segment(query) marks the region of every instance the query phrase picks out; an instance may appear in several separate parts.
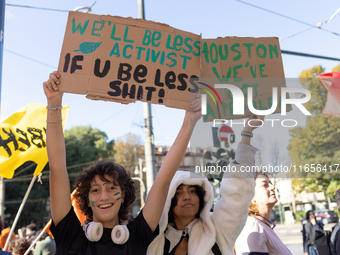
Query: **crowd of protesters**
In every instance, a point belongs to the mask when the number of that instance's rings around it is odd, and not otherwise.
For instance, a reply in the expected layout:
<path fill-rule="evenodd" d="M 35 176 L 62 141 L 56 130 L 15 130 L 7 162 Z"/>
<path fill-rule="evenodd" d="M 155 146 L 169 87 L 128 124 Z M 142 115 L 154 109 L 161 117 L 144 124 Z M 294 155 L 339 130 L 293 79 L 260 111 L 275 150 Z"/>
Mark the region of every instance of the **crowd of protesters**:
<path fill-rule="evenodd" d="M 52 222 L 50 227 L 54 237 L 43 230 L 38 230 L 34 223 L 19 229 L 17 233 L 9 236 L 10 230 L 5 222 L 0 221 L 0 254 L 33 255 L 75 254 L 86 255 L 103 254 L 146 255 L 172 255 L 177 254 L 196 255 L 221 254 L 225 255 L 236 254 L 287 255 L 291 254 L 274 231 L 275 224 L 269 220 L 272 210 L 277 201 L 274 186 L 267 175 L 261 172 L 244 174 L 241 170 L 231 173 L 224 173 L 220 188 L 221 198 L 213 207 L 214 194 L 209 180 L 188 172 L 177 171 L 185 154 L 195 125 L 201 117 L 200 95 L 192 102 L 184 117 L 183 124 L 173 145 L 165 158 L 143 208 L 136 218 L 131 219 L 129 207 L 136 198 L 134 183 L 124 168 L 116 163 L 106 160 L 100 161 L 79 173 L 76 178 L 76 191 L 75 196 L 80 209 L 87 218 L 84 223 L 80 221 L 71 201 L 68 174 L 66 166 L 66 155 L 62 124 L 63 118 L 61 110 L 63 93 L 59 91 L 60 73 L 54 71 L 44 85 L 44 91 L 48 102 L 47 113 L 46 143 L 50 169 L 50 190 Z M 241 134 L 242 138 L 236 150 L 235 157 L 230 163 L 238 170 L 243 166 L 254 166 L 257 149 L 251 145 L 252 132 L 263 122 L 264 116 L 252 114 Z M 315 243 L 315 218 L 312 211 L 309 215 L 311 224 L 306 225 L 305 244 L 305 254 L 319 255 Z M 5 252 L 6 240 L 10 238 L 9 245 Z M 249 121 L 256 121 L 257 125 L 250 125 Z"/>
<path fill-rule="evenodd" d="M 2 221 L 0 217 L 0 249 L 0 255 L 21 255 L 25 254 L 30 247 L 33 242 L 35 242 L 35 244 L 26 255 L 55 255 L 56 251 L 56 247 L 54 239 L 49 235 L 46 231 L 37 229 L 36 224 L 32 223 L 24 227 L 18 229 L 17 234 L 13 232 L 10 239 L 9 244 L 5 252 L 4 249 L 11 230 L 8 226 L 7 221 Z"/>

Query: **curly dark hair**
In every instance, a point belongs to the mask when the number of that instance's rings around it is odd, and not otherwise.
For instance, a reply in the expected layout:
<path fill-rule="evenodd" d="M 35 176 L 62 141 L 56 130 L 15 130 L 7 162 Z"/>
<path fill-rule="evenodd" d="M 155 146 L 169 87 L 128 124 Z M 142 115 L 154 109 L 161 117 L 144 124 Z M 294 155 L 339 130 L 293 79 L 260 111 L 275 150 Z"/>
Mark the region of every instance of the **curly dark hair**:
<path fill-rule="evenodd" d="M 91 219 L 93 218 L 93 213 L 92 209 L 88 206 L 89 200 L 89 193 L 91 186 L 91 182 L 97 174 L 102 181 L 109 181 L 103 176 L 108 175 L 114 179 L 115 185 L 119 185 L 124 193 L 124 200 L 119 211 L 119 219 L 121 223 L 130 219 L 130 206 L 136 198 L 135 189 L 135 185 L 133 181 L 130 177 L 126 170 L 120 165 L 108 160 L 102 160 L 82 171 L 77 174 L 75 187 L 77 192 L 74 195 L 76 198 L 80 208 L 87 217 Z"/>
<path fill-rule="evenodd" d="M 30 247 L 30 243 L 24 238 L 16 238 L 12 240 L 11 239 L 9 247 L 9 251 L 13 253 L 13 255 L 19 255 L 24 254 L 29 247 Z M 29 251 L 28 255 L 32 255 L 34 253 L 31 251 Z"/>
<path fill-rule="evenodd" d="M 199 218 L 200 216 L 200 214 L 205 204 L 204 199 L 206 192 L 201 186 L 197 185 L 191 185 L 189 186 L 194 187 L 199 198 L 199 209 L 196 215 L 195 214 L 195 218 Z M 174 217 L 173 210 L 174 208 L 177 204 L 177 199 L 176 195 L 172 198 L 171 203 L 171 205 L 168 214 L 168 223 L 173 223 L 174 221 Z M 185 184 L 182 184 L 178 186 L 177 189 L 183 185 Z"/>

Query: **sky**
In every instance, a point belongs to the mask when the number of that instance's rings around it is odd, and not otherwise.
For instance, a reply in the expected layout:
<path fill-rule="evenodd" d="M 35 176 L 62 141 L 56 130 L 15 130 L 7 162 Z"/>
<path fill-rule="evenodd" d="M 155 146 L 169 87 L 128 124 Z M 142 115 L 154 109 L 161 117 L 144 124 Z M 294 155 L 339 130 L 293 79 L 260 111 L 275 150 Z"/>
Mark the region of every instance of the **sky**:
<path fill-rule="evenodd" d="M 340 7 L 339 2 L 327 0 L 322 2 L 314 0 L 292 1 L 294 0 L 279 1 L 263 0 L 243 2 L 234 0 L 215 0 L 211 1 L 189 0 L 173 0 L 169 1 L 145 0 L 145 19 L 167 24 L 175 28 L 197 34 L 202 34 L 202 38 L 213 38 L 230 36 L 249 37 L 277 37 L 282 39 L 280 43 L 281 50 L 293 51 L 325 56 L 340 58 L 340 36 L 330 32 L 340 33 L 339 25 L 340 21 L 340 12 L 328 23 L 322 24 L 321 29 L 311 28 L 308 24 L 315 26 L 319 23 L 327 21 Z M 67 0 L 50 1 L 36 0 L 32 1 L 16 0 L 6 0 L 4 39 L 3 66 L 1 96 L 1 122 L 29 103 L 47 103 L 43 92 L 42 83 L 48 79 L 49 73 L 57 69 L 67 20 L 68 13 L 61 11 L 52 11 L 29 8 L 16 7 L 8 5 L 20 5 L 69 11 L 82 6 L 92 6 L 93 0 Z M 65 94 L 63 104 L 70 106 L 66 129 L 76 126 L 90 125 L 105 132 L 110 140 L 119 138 L 130 132 L 137 134 L 144 140 L 144 132 L 143 105 L 139 102 L 127 105 L 109 102 L 94 101 L 86 99 L 84 95 Z M 152 109 L 155 144 L 168 146 L 172 144 L 181 125 L 184 114 L 184 110 L 173 109 L 162 106 L 152 105 Z M 309 58 L 282 54 L 285 78 L 297 78 L 302 71 L 317 65 L 322 65 L 328 73 L 340 62 L 313 58 Z M 137 0 L 126 0 L 122 1 L 112 0 L 97 0 L 93 6 L 90 13 L 95 14 L 138 18 L 138 5 Z M 288 128 L 279 127 L 272 132 L 262 131 L 264 136 L 277 136 L 282 133 L 288 134 Z M 303 127 L 306 118 L 296 108 L 291 113 Z M 256 8 L 245 3 L 253 3 L 262 9 Z M 239 134 L 240 128 L 235 128 L 235 133 Z M 286 135 L 284 145 L 289 141 Z"/>

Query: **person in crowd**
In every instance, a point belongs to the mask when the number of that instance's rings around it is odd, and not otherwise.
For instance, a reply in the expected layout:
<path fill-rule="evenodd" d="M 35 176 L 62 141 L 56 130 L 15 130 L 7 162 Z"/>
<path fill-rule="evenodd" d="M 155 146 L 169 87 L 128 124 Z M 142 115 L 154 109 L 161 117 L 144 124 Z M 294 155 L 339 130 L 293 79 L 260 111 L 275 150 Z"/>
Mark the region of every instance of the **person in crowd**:
<path fill-rule="evenodd" d="M 330 246 L 332 254 L 333 255 L 340 255 L 340 230 L 339 232 L 340 226 L 340 222 L 338 222 L 334 227 L 332 230 L 332 232 L 330 240 Z M 337 203 L 338 209 L 339 211 L 340 209 L 340 190 L 339 188 L 336 192 L 335 197 Z"/>
<path fill-rule="evenodd" d="M 323 228 L 323 223 L 320 221 L 316 221 L 316 219 L 313 211 L 309 210 L 306 214 L 306 220 L 308 222 L 304 224 L 302 233 L 303 239 L 303 244 L 304 254 L 306 255 L 310 254 L 311 255 L 318 255 L 317 245 L 316 247 L 315 239 L 318 233 L 322 233 L 324 229 Z"/>
<path fill-rule="evenodd" d="M 254 165 L 254 157 L 257 149 L 250 145 L 250 140 L 252 136 L 252 132 L 256 127 L 256 122 L 260 125 L 260 121 L 254 121 L 258 118 L 263 120 L 264 116 L 260 116 L 252 115 L 248 120 L 252 120 L 253 127 L 247 125 L 242 133 L 242 139 L 237 149 L 235 160 L 232 160 L 230 166 L 235 167 L 234 172 L 225 172 L 223 178 L 220 190 L 221 194 L 221 198 L 214 207 L 214 211 L 210 213 L 214 198 L 212 186 L 208 179 L 190 172 L 178 171 L 171 182 L 168 194 L 167 199 L 159 225 L 159 234 L 148 248 L 147 255 L 161 254 L 168 255 L 179 254 L 198 255 L 219 254 L 232 254 L 232 249 L 238 235 L 241 231 L 247 218 L 248 207 L 254 194 L 254 173 L 250 172 L 245 173 L 240 171 L 242 166 L 250 166 Z"/>
<path fill-rule="evenodd" d="M 22 238 L 26 238 L 26 228 L 24 227 L 19 229 L 18 230 L 18 237 Z"/>
<path fill-rule="evenodd" d="M 35 246 L 34 253 L 34 255 L 55 255 L 56 251 L 56 244 L 54 240 L 51 236 L 49 236 L 47 232 L 43 230 L 40 230 L 44 232 L 40 237 Z"/>
<path fill-rule="evenodd" d="M 8 226 L 8 223 L 5 221 L 2 222 L 3 228 L 1 231 L 0 240 L 0 246 L 1 250 L 5 250 L 4 249 L 6 242 L 11 230 Z M 13 232 L 10 240 L 12 240 L 16 238 L 15 233 Z M 6 250 L 8 251 L 8 247 Z"/>
<path fill-rule="evenodd" d="M 65 144 L 63 134 L 61 109 L 62 105 L 62 94 L 58 89 L 60 74 L 54 71 L 43 85 L 48 104 L 46 139 L 50 170 L 50 188 L 52 223 L 51 229 L 56 242 L 57 254 L 66 254 L 71 251 L 80 254 L 127 254 L 132 255 L 145 254 L 148 246 L 158 234 L 158 224 L 162 213 L 170 183 L 180 164 L 185 154 L 194 125 L 201 116 L 200 109 L 200 96 L 191 103 L 191 111 L 186 111 L 183 124 L 175 141 L 163 162 L 148 196 L 144 207 L 137 217 L 127 223 L 127 231 L 116 227 L 125 223 L 129 220 L 129 208 L 135 197 L 135 190 L 133 182 L 123 167 L 110 161 L 104 160 L 79 173 L 76 179 L 77 198 L 81 209 L 88 217 L 89 222 L 85 222 L 82 229 L 71 205 L 70 188 L 66 165 Z M 129 232 L 129 238 L 118 241 L 119 237 L 118 233 L 125 238 Z M 99 225 L 103 227 L 99 232 L 96 230 Z M 96 226 L 94 233 L 92 226 Z"/>
<path fill-rule="evenodd" d="M 23 255 L 27 250 L 30 246 L 30 243 L 24 238 L 16 238 L 12 240 L 11 239 L 9 246 L 9 251 L 14 255 Z M 33 255 L 32 251 L 29 251 L 27 255 Z"/>
<path fill-rule="evenodd" d="M 270 217 L 272 209 L 277 202 L 275 191 L 275 187 L 269 179 L 267 174 L 260 172 L 256 174 L 255 181 L 255 194 L 249 206 L 247 221 L 241 233 L 238 237 L 235 244 L 235 251 L 236 255 L 256 254 L 267 255 L 287 255 L 291 253 L 287 247 L 282 242 L 274 231 L 275 224 L 270 221 Z"/>
<path fill-rule="evenodd" d="M 37 232 L 37 229 L 36 224 L 32 223 L 26 226 L 26 238 L 30 243 L 33 240 Z"/>

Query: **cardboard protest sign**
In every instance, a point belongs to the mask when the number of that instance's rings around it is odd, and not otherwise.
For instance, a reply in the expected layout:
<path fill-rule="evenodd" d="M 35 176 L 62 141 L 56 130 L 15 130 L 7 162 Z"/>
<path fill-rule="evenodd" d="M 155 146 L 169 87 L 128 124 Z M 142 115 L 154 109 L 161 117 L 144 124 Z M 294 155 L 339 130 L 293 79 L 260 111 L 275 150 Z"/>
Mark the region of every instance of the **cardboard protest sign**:
<path fill-rule="evenodd" d="M 32 103 L 19 110 L 4 121 L 0 125 L 0 176 L 8 179 L 12 178 L 16 169 L 24 163 L 31 160 L 37 164 L 34 174 L 38 176 L 48 162 L 46 146 L 46 128 L 47 110 L 45 104 L 36 104 Z M 68 106 L 64 106 L 62 110 L 63 122 L 63 128 L 65 128 L 68 110 Z"/>
<path fill-rule="evenodd" d="M 93 99 L 130 103 L 138 100 L 183 109 L 189 109 L 190 101 L 190 79 L 197 79 L 200 71 L 200 36 L 173 28 L 167 25 L 154 22 L 137 19 L 95 15 L 76 12 L 70 12 L 66 29 L 58 70 L 62 73 L 60 89 L 61 91 L 87 95 L 88 98 Z"/>
<path fill-rule="evenodd" d="M 280 88 L 285 86 L 285 82 L 280 49 L 278 39 L 271 37 L 267 38 L 237 37 L 224 37 L 226 38 L 208 39 L 202 39 L 201 44 L 201 63 L 202 69 L 200 75 L 199 87 L 202 93 L 210 92 L 207 97 L 207 115 L 203 116 L 205 121 L 211 121 L 214 119 L 226 119 L 243 118 L 250 115 L 247 99 L 248 88 L 252 87 L 252 102 L 255 109 L 262 110 L 271 109 L 273 99 L 272 88 L 274 87 L 278 88 L 278 97 L 280 96 Z M 229 84 L 237 86 L 243 93 L 244 95 L 245 115 L 234 115 L 233 112 L 235 95 L 228 89 L 213 88 L 215 84 Z M 281 108 L 280 99 L 278 98 L 278 105 L 275 112 L 280 112 Z"/>
<path fill-rule="evenodd" d="M 285 83 L 280 48 L 277 38 L 243 38 L 231 37 L 212 39 L 201 39 L 201 36 L 176 29 L 164 24 L 137 19 L 96 15 L 70 11 L 58 69 L 62 73 L 60 91 L 87 95 L 91 99 L 113 101 L 127 104 L 137 100 L 182 109 L 190 109 L 190 98 L 194 99 L 196 93 L 208 94 L 208 113 L 203 120 L 242 118 L 250 115 L 247 105 L 247 87 L 253 88 L 253 107 L 259 110 L 269 109 L 273 103 L 272 88 L 276 87 L 280 93 L 280 87 L 285 87 Z M 234 116 L 233 111 L 233 96 L 228 89 L 214 89 L 214 84 L 233 84 L 243 91 L 245 104 L 245 114 Z M 280 112 L 280 102 L 275 112 Z"/>

